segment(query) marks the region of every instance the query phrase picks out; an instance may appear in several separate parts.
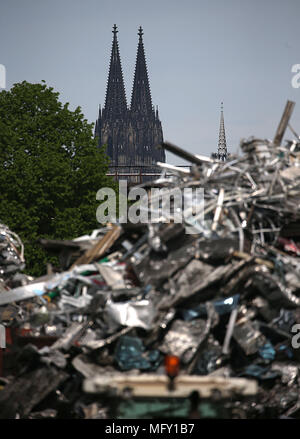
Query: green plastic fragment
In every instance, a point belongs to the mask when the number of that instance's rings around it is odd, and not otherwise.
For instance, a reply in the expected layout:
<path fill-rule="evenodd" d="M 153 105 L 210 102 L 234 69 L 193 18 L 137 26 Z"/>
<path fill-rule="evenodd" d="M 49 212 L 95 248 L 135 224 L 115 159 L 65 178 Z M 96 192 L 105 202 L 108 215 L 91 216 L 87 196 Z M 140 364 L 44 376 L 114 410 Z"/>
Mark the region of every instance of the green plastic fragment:
<path fill-rule="evenodd" d="M 59 295 L 59 292 L 56 288 L 55 290 L 48 292 L 47 294 L 50 298 L 51 299 L 55 298 L 56 297 Z"/>

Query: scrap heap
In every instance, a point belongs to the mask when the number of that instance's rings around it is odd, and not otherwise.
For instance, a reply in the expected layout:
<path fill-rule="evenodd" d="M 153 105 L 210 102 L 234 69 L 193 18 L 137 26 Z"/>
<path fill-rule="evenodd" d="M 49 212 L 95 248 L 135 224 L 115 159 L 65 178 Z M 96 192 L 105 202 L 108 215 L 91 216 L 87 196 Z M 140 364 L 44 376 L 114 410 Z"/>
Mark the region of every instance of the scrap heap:
<path fill-rule="evenodd" d="M 147 224 L 115 224 L 99 231 L 100 236 L 92 240 L 55 243 L 58 249 L 79 252 L 79 258 L 71 264 L 69 257 L 67 270 L 0 292 L 0 320 L 13 339 L 3 360 L 2 389 L 0 393 L 0 418 L 37 418 L 41 417 L 104 418 L 112 415 L 125 417 L 129 406 L 128 387 L 137 383 L 165 383 L 163 360 L 166 355 L 175 355 L 181 360 L 178 381 L 201 389 L 199 377 L 204 377 L 202 396 L 214 401 L 213 410 L 221 397 L 223 417 L 244 418 L 259 418 L 300 417 L 300 352 L 297 338 L 300 310 L 300 139 L 280 145 L 291 112 L 288 105 L 274 141 L 252 138 L 241 141 L 242 154 L 223 161 L 191 154 L 166 142 L 161 146 L 192 162 L 191 171 L 160 163 L 164 173 L 152 185 L 171 193 L 176 188 L 204 188 L 204 214 L 194 215 L 192 206 L 184 204 L 183 223 L 176 223 L 172 214 L 166 219 L 162 205 L 156 213 L 157 222 Z M 125 403 L 122 409 L 114 407 L 112 401 L 116 395 Z M 202 414 L 198 404 L 198 417 L 219 416 L 219 411 Z M 149 412 L 140 413 L 140 417 L 155 417 L 154 411 L 150 416 Z"/>

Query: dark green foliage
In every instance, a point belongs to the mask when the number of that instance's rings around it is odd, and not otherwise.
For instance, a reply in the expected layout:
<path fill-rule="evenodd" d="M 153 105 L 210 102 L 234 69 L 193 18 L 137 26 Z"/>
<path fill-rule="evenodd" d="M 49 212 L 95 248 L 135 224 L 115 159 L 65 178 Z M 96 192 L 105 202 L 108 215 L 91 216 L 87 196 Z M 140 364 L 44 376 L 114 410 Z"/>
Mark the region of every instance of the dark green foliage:
<path fill-rule="evenodd" d="M 14 85 L 9 91 L 0 92 L 0 221 L 6 224 L 14 231 L 19 234 L 25 245 L 26 271 L 36 276 L 45 272 L 45 263 L 49 258 L 35 241 L 39 238 L 44 237 L 56 239 L 71 239 L 99 227 L 96 218 L 96 210 L 99 203 L 96 199 L 96 193 L 102 187 L 111 187 L 116 188 L 116 184 L 106 174 L 109 160 L 103 148 L 98 148 L 92 132 L 93 124 L 88 124 L 79 107 L 74 111 L 68 110 L 68 104 L 63 105 L 58 99 L 59 95 L 44 83 L 32 84 L 25 81 Z"/>

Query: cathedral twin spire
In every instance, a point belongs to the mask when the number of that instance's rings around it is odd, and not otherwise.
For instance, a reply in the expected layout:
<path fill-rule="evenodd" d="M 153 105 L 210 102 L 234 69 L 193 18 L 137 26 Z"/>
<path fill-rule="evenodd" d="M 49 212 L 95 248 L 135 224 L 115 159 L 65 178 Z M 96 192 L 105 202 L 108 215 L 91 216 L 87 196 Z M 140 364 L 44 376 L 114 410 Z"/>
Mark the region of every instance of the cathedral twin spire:
<path fill-rule="evenodd" d="M 118 173 L 122 167 L 123 174 L 128 176 L 132 172 L 140 172 L 147 168 L 148 172 L 157 172 L 156 163 L 165 161 L 165 151 L 156 147 L 163 142 L 163 135 L 161 123 L 158 116 L 158 110 L 153 109 L 143 42 L 143 31 L 140 26 L 138 33 L 139 38 L 130 108 L 128 108 L 127 103 L 117 36 L 117 25 L 113 25 L 113 38 L 105 103 L 103 110 L 99 109 L 99 114 L 95 128 L 95 136 L 98 136 L 98 147 L 105 145 L 107 153 L 110 159 L 110 171 Z"/>
<path fill-rule="evenodd" d="M 128 111 L 121 62 L 117 37 L 118 30 L 116 24 L 113 27 L 113 40 L 108 79 L 105 103 L 105 106 L 103 112 L 103 116 L 107 119 L 115 120 L 124 118 Z M 138 33 L 139 37 L 133 88 L 131 102 L 131 108 L 132 115 L 137 114 L 149 117 L 153 114 L 153 110 L 146 61 L 143 42 L 143 31 L 141 26 Z"/>
<path fill-rule="evenodd" d="M 117 37 L 117 27 L 118 26 L 114 25 L 113 30 L 113 39 L 111 55 L 109 72 L 106 95 L 105 103 L 104 112 L 103 116 L 108 119 L 122 119 L 127 111 L 127 106 L 125 90 L 123 77 L 120 57 L 118 44 Z"/>
<path fill-rule="evenodd" d="M 138 33 L 139 37 L 138 49 L 137 54 L 135 71 L 133 88 L 131 102 L 131 111 L 134 113 L 138 112 L 146 116 L 150 116 L 153 112 L 151 96 L 148 75 L 145 56 L 144 50 L 143 39 L 142 40 L 143 32 L 141 26 Z"/>

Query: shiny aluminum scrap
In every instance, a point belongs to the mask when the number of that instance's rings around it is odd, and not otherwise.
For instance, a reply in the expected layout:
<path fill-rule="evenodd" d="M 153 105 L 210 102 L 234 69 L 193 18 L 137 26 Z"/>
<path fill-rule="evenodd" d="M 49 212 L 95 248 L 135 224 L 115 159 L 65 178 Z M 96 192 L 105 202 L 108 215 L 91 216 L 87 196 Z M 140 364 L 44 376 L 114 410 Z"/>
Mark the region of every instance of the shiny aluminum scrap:
<path fill-rule="evenodd" d="M 239 236 L 239 250 L 244 251 L 247 234 L 252 236 L 252 243 L 251 252 L 255 252 L 258 246 L 275 242 L 278 237 L 282 227 L 290 222 L 300 220 L 300 142 L 288 142 L 286 146 L 278 146 L 269 140 L 260 140 L 253 137 L 247 140 L 242 140 L 240 146 L 244 154 L 240 156 L 231 156 L 227 162 L 221 162 L 217 160 L 204 160 L 202 156 L 194 156 L 196 160 L 189 174 L 184 174 L 174 168 L 168 182 L 166 178 L 163 189 L 172 193 L 175 187 L 181 189 L 189 187 L 204 189 L 204 215 L 193 216 L 193 225 L 195 232 L 209 239 L 216 235 L 221 236 Z M 174 144 L 164 143 L 166 149 L 173 151 Z M 189 224 L 187 215 L 183 215 L 186 228 Z M 169 221 L 175 220 L 171 213 Z M 161 164 L 162 169 L 166 169 L 165 164 Z M 162 208 L 161 219 L 165 214 Z M 183 210 L 191 207 L 184 205 Z"/>
<path fill-rule="evenodd" d="M 21 279 L 19 274 L 25 267 L 24 251 L 24 247 L 22 242 L 18 235 L 9 229 L 9 227 L 1 223 L 0 224 L 0 291 L 5 290 L 12 284 L 16 281 L 20 281 Z"/>

